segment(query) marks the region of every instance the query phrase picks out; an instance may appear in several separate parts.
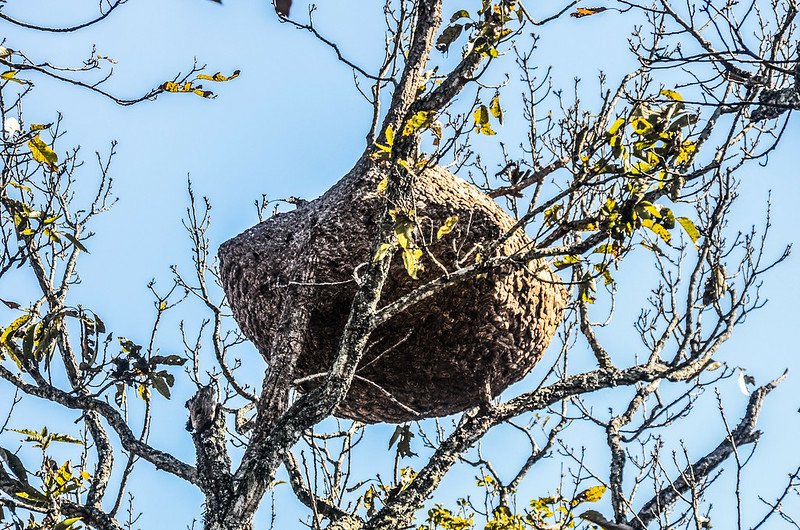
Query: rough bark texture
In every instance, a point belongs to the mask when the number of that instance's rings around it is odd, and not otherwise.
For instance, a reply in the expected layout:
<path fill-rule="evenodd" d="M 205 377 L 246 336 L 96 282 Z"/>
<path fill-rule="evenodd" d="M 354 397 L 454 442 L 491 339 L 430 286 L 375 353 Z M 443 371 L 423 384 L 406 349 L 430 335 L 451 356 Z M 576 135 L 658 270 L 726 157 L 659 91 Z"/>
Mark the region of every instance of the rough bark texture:
<path fill-rule="evenodd" d="M 346 398 L 335 414 L 367 422 L 399 422 L 462 411 L 496 395 L 529 372 L 546 348 L 560 319 L 565 302 L 565 291 L 556 283 L 558 279 L 544 264 L 532 262 L 527 268 L 510 266 L 480 278 L 469 279 L 422 301 L 379 326 L 372 334 L 369 345 Z M 269 219 L 223 244 L 219 252 L 223 285 L 238 323 L 269 362 L 272 355 L 281 307 L 291 282 L 302 281 L 315 283 L 292 303 L 301 304 L 311 313 L 294 375 L 300 391 L 307 392 L 323 381 L 333 359 L 356 291 L 354 269 L 373 258 L 370 250 L 384 206 L 376 186 L 385 175 L 380 167 L 364 158 L 350 173 L 320 198 Z M 416 236 L 448 271 L 455 270 L 457 258 L 474 259 L 476 245 L 493 243 L 513 225 L 513 219 L 486 195 L 442 168 L 433 168 L 420 175 L 413 186 L 414 207 L 419 225 Z M 408 276 L 397 254 L 382 294 L 382 303 L 391 303 L 423 283 L 447 273 L 427 255 L 422 258 L 425 268 L 416 281 Z M 530 246 L 530 240 L 520 230 L 506 241 L 499 251 L 510 254 Z M 448 216 L 459 215 L 459 220 L 452 233 L 437 241 L 436 232 Z"/>

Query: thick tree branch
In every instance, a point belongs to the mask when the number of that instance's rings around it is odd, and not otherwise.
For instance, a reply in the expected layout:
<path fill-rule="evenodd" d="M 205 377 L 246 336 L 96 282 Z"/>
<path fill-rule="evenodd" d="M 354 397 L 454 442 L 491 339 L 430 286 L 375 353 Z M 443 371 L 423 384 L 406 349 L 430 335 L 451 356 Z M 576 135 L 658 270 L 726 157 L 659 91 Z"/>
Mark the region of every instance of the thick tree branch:
<path fill-rule="evenodd" d="M 158 469 L 162 469 L 194 484 L 198 483 L 197 473 L 195 468 L 179 460 L 172 455 L 156 449 L 141 441 L 130 429 L 122 416 L 109 404 L 94 398 L 69 394 L 53 386 L 42 387 L 26 383 L 16 375 L 0 365 L 0 378 L 9 382 L 27 394 L 54 402 L 70 409 L 82 411 L 95 411 L 102 415 L 119 437 L 124 448 L 154 465 Z"/>

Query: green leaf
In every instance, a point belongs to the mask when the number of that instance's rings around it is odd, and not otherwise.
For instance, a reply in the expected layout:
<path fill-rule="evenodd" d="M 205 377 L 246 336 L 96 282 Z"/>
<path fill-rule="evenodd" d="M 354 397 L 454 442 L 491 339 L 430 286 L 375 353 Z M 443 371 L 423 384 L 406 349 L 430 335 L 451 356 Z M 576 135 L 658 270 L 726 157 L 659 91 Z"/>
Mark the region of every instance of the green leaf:
<path fill-rule="evenodd" d="M 613 278 L 608 268 L 607 264 L 595 264 L 594 269 L 603 277 L 604 281 L 604 285 L 608 286 L 613 284 L 614 282 Z"/>
<path fill-rule="evenodd" d="M 65 519 L 57 524 L 54 528 L 54 530 L 68 530 L 75 524 L 81 521 L 83 519 L 80 517 L 74 517 Z"/>
<path fill-rule="evenodd" d="M 470 15 L 468 11 L 464 9 L 462 9 L 453 14 L 450 20 L 451 23 L 463 18 L 470 18 Z"/>
<path fill-rule="evenodd" d="M 476 131 L 480 134 L 484 134 L 488 136 L 494 135 L 495 133 L 491 128 L 489 121 L 489 109 L 484 105 L 482 104 L 477 107 L 473 113 L 473 119 L 474 117 Z"/>
<path fill-rule="evenodd" d="M 164 365 L 175 366 L 181 366 L 189 360 L 187 358 L 176 355 L 169 355 L 167 356 L 154 356 L 150 359 L 150 363 L 155 366 L 160 364 Z"/>
<path fill-rule="evenodd" d="M 696 246 L 699 239 L 701 235 L 698 229 L 692 220 L 686 217 L 678 217 L 677 220 L 681 226 L 695 245 Z"/>
<path fill-rule="evenodd" d="M 30 360 L 34 360 L 34 354 L 33 356 L 36 333 L 37 326 L 29 326 L 25 334 L 23 339 L 22 348 L 23 358 Z"/>
<path fill-rule="evenodd" d="M 170 390 L 166 380 L 162 377 L 158 375 L 153 375 L 152 378 L 153 387 L 164 397 L 167 399 L 170 399 Z"/>
<path fill-rule="evenodd" d="M 723 364 L 717 361 L 712 361 L 707 365 L 706 370 L 709 371 L 715 371 L 719 369 L 719 368 L 723 366 Z"/>
<path fill-rule="evenodd" d="M 3 459 L 17 479 L 24 483 L 28 484 L 27 476 L 27 472 L 21 460 L 17 456 L 17 455 L 4 448 L 0 448 L 0 457 Z"/>
<path fill-rule="evenodd" d="M 406 170 L 409 174 L 414 175 L 414 171 L 409 162 L 405 159 L 398 159 L 397 162 L 398 165 Z"/>
<path fill-rule="evenodd" d="M 653 131 L 653 125 L 646 119 L 642 117 L 632 119 L 631 125 L 635 133 L 643 137 Z"/>
<path fill-rule="evenodd" d="M 555 260 L 553 264 L 556 270 L 561 270 L 567 268 L 581 262 L 580 257 L 573 255 L 564 255 L 563 258 Z"/>
<path fill-rule="evenodd" d="M 464 26 L 463 24 L 454 24 L 447 27 L 438 38 L 436 42 L 436 49 L 441 52 L 444 53 L 448 52 L 450 46 L 462 33 Z"/>
<path fill-rule="evenodd" d="M 54 433 L 49 436 L 51 441 L 81 445 L 85 444 L 83 441 L 70 435 Z"/>
<path fill-rule="evenodd" d="M 596 285 L 594 280 L 587 271 L 583 276 L 579 284 L 579 294 L 580 298 L 584 303 L 591 304 L 595 303 L 596 299 L 594 295 L 596 292 Z"/>
<path fill-rule="evenodd" d="M 496 134 L 496 133 L 491 127 L 488 123 L 484 125 L 477 128 L 477 131 L 479 134 L 483 134 L 487 136 L 491 136 Z"/>
<path fill-rule="evenodd" d="M 616 257 L 619 253 L 619 249 L 615 245 L 611 244 L 602 244 L 595 248 L 592 253 L 596 254 L 600 254 L 609 255 Z"/>
<path fill-rule="evenodd" d="M 82 252 L 89 253 L 88 249 L 72 234 L 68 233 L 61 234 L 68 240 L 77 248 Z"/>
<path fill-rule="evenodd" d="M 27 144 L 35 160 L 52 171 L 58 171 L 58 156 L 41 138 L 37 133 Z"/>
<path fill-rule="evenodd" d="M 652 216 L 658 219 L 662 217 L 661 211 L 661 207 L 646 201 L 642 201 L 640 204 L 643 209 Z"/>

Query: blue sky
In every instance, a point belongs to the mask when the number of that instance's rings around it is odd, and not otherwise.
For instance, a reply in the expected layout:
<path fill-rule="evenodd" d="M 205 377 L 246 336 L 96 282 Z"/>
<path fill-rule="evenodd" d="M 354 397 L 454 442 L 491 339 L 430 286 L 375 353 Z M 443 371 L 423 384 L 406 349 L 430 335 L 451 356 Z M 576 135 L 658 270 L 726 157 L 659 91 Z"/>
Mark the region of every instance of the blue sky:
<path fill-rule="evenodd" d="M 113 172 L 119 203 L 93 226 L 97 234 L 87 244 L 92 253 L 81 258 L 82 283 L 75 288 L 73 300 L 94 308 L 116 334 L 144 340 L 153 317 L 152 304 L 145 287 L 151 277 L 168 286 L 170 264 L 189 270 L 189 244 L 180 220 L 187 204 L 186 183 L 189 174 L 198 195 L 208 195 L 212 201 L 216 245 L 256 222 L 254 202 L 263 192 L 273 199 L 293 195 L 313 199 L 348 170 L 363 150 L 371 109 L 354 88 L 351 71 L 336 60 L 330 50 L 307 34 L 280 23 L 266 1 L 228 0 L 223 7 L 207 0 L 132 0 L 101 25 L 69 36 L 35 33 L 4 26 L 7 47 L 26 51 L 32 58 L 65 64 L 79 62 L 95 43 L 99 52 L 118 61 L 108 89 L 123 96 L 135 96 L 187 69 L 195 56 L 213 72 L 243 71 L 238 80 L 212 87 L 219 97 L 211 102 L 186 94 L 165 94 L 158 100 L 123 109 L 95 94 L 34 78 L 36 89 L 24 104 L 27 122 L 52 122 L 57 111 L 63 112 L 69 133 L 62 145 L 81 144 L 87 163 L 80 177 L 93 183 L 92 151 L 107 152 L 111 139 L 119 141 Z M 761 384 L 787 368 L 796 369 L 768 401 L 761 424 L 766 433 L 751 471 L 753 494 L 774 495 L 786 471 L 800 463 L 790 434 L 799 432 L 800 383 L 797 378 L 796 311 L 800 290 L 794 257 L 769 276 L 763 292 L 770 301 L 766 308 L 752 316 L 725 348 L 724 357 L 732 366 L 746 366 Z M 595 94 L 595 77 L 602 67 L 612 80 L 630 64 L 626 43 L 629 25 L 624 16 L 611 12 L 581 21 L 565 20 L 543 30 L 539 58 L 554 67 L 554 79 L 568 89 L 573 76 L 582 76 L 588 92 Z M 773 189 L 773 255 L 778 255 L 784 242 L 797 242 L 800 195 L 796 183 L 800 130 L 792 126 L 767 167 L 749 166 L 733 223 L 743 229 L 762 222 L 768 189 Z M 320 30 L 338 42 L 349 57 L 369 70 L 381 59 L 383 36 L 379 5 L 355 0 L 321 0 L 317 20 Z M 179 482 L 141 463 L 136 476 L 137 508 L 146 511 L 140 527 L 182 528 L 199 515 L 200 496 Z M 10 1 L 3 11 L 33 21 L 70 23 L 89 17 L 96 1 L 61 3 L 43 0 Z M 157 403 L 167 418 L 155 431 L 150 441 L 192 460 L 192 448 L 184 427 L 183 395 L 168 403 Z M 646 285 L 629 282 L 616 323 L 622 334 L 612 344 L 632 354 L 628 339 Z M 679 434 L 693 441 L 692 449 L 701 454 L 719 441 L 720 425 L 710 409 L 704 422 L 691 424 Z M 731 417 L 737 419 L 746 401 L 732 380 L 720 385 Z M 392 429 L 380 426 L 369 434 L 366 444 L 391 466 L 385 446 Z M 285 486 L 276 490 L 278 502 L 287 507 L 278 528 L 299 528 L 290 494 Z M 557 484 L 560 471 L 555 461 L 538 476 L 531 495 L 542 494 L 541 484 Z M 504 448 L 499 466 L 510 468 L 519 459 L 499 434 L 485 444 Z M 475 472 L 466 469 L 448 479 L 443 495 L 451 498 Z M 182 351 L 179 334 L 169 330 L 162 336 L 161 351 Z M 295 13 L 301 17 L 307 3 L 295 0 Z M 24 292 L 29 286 L 21 282 L 10 290 Z"/>

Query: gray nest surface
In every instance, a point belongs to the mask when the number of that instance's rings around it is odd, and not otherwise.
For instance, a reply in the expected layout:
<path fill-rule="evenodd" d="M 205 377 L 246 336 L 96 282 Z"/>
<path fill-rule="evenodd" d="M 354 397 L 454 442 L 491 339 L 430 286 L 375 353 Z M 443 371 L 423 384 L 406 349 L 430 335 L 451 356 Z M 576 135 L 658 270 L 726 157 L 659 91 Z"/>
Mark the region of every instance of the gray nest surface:
<path fill-rule="evenodd" d="M 485 402 L 525 376 L 542 356 L 560 322 L 567 295 L 557 276 L 542 262 L 530 262 L 527 267 L 507 266 L 491 273 L 457 283 L 424 300 L 375 329 L 346 398 L 335 411 L 336 415 L 366 422 L 400 422 L 455 413 Z M 350 173 L 319 198 L 286 213 L 280 213 L 224 243 L 219 251 L 223 286 L 237 322 L 269 363 L 281 311 L 290 293 L 289 282 L 300 281 L 317 285 L 296 292 L 287 303 L 303 305 L 310 317 L 304 335 L 305 341 L 294 371 L 294 379 L 307 378 L 296 387 L 302 393 L 321 383 L 333 360 L 355 294 L 354 269 L 372 259 L 371 249 L 385 201 L 376 190 L 385 173 L 372 162 L 364 159 Z M 424 242 L 440 264 L 452 271 L 458 258 L 472 263 L 479 248 L 499 239 L 515 222 L 501 207 L 474 186 L 441 168 L 432 168 L 417 178 L 412 191 L 419 229 L 415 237 Z M 409 277 L 397 252 L 380 301 L 385 305 L 445 272 L 426 255 L 421 259 L 425 267 L 416 281 Z M 507 255 L 528 248 L 532 242 L 518 229 L 500 248 Z M 455 215 L 460 219 L 451 233 L 437 241 L 435 234 L 446 218 Z"/>

